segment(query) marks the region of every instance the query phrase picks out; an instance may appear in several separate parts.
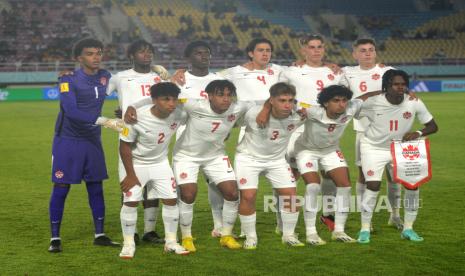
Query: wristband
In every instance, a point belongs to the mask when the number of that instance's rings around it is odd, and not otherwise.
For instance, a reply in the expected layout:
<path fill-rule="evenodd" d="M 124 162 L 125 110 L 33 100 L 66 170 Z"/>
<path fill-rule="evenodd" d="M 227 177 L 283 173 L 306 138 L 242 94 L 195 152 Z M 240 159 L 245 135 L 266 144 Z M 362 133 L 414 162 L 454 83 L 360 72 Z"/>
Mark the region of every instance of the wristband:
<path fill-rule="evenodd" d="M 420 137 L 423 136 L 423 132 L 421 130 L 417 130 L 416 133 L 418 133 Z"/>

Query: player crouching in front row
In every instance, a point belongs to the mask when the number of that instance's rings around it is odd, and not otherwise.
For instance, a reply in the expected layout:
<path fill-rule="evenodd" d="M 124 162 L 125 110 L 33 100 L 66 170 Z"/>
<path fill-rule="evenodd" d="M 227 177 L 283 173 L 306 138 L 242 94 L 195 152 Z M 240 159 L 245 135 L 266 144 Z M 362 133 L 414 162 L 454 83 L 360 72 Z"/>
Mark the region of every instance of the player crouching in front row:
<path fill-rule="evenodd" d="M 157 83 L 150 88 L 153 105 L 147 105 L 137 109 L 138 119 L 136 124 L 128 126 L 128 132 L 120 135 L 120 153 L 126 172 L 126 176 L 122 175 L 121 188 L 123 192 L 124 202 L 120 213 L 124 244 L 119 257 L 127 259 L 133 258 L 135 251 L 134 235 L 137 222 L 137 205 L 143 198 L 143 189 L 147 184 L 149 189 L 153 189 L 156 193 L 150 193 L 161 199 L 163 203 L 162 215 L 164 224 L 166 241 L 164 249 L 167 252 L 173 252 L 177 254 L 190 254 L 187 250 L 177 243 L 177 232 L 179 217 L 179 210 L 177 202 L 176 182 L 168 158 L 168 146 L 179 125 L 184 124 L 187 117 L 180 109 L 176 109 L 180 89 L 176 85 L 169 83 Z"/>

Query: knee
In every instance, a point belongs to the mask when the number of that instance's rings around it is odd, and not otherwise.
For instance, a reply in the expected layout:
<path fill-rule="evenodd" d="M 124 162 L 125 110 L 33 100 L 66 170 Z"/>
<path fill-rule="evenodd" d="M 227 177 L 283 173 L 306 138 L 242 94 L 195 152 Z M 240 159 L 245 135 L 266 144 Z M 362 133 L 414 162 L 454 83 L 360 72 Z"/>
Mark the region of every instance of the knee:
<path fill-rule="evenodd" d="M 239 198 L 238 191 L 234 189 L 235 190 L 232 190 L 225 192 L 223 196 L 225 200 L 230 201 L 237 201 Z"/>
<path fill-rule="evenodd" d="M 159 200 L 157 199 L 146 199 L 148 200 L 144 200 L 143 203 L 144 208 L 158 207 L 159 205 Z"/>
<path fill-rule="evenodd" d="M 189 204 L 190 204 L 194 203 L 196 195 L 196 193 L 192 191 L 182 191 L 181 194 L 181 199 L 184 203 Z"/>
<path fill-rule="evenodd" d="M 255 202 L 256 196 L 254 193 L 241 193 L 241 202 L 243 202 L 249 204 L 253 204 Z"/>
<path fill-rule="evenodd" d="M 366 182 L 367 188 L 368 189 L 372 191 L 375 191 L 376 192 L 380 190 L 380 188 L 381 182 L 369 181 L 371 182 Z"/>

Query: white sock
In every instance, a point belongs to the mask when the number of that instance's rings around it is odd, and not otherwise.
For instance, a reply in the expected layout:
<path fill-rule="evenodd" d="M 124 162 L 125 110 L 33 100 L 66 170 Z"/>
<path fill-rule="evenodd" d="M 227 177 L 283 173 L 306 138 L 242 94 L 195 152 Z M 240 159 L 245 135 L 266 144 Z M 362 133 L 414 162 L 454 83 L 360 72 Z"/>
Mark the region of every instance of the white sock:
<path fill-rule="evenodd" d="M 144 209 L 144 233 L 149 233 L 147 232 L 155 231 L 156 223 L 158 215 L 159 209 L 159 207 L 150 207 Z"/>
<path fill-rule="evenodd" d="M 377 198 L 379 191 L 373 191 L 369 189 L 366 189 L 363 196 L 361 210 L 362 208 L 361 215 L 361 231 L 370 231 L 371 221 L 373 214 L 374 211 L 376 206 Z"/>
<path fill-rule="evenodd" d="M 177 205 L 172 206 L 168 205 L 164 205 L 162 209 L 162 216 L 164 225 L 165 233 L 165 239 L 167 243 L 172 242 L 176 242 L 177 240 L 177 232 L 179 216 L 179 209 Z"/>
<path fill-rule="evenodd" d="M 280 211 L 281 206 L 279 204 L 279 195 L 275 189 L 273 189 L 273 196 L 275 200 L 276 204 L 276 220 L 278 229 L 282 232 L 283 230 L 283 222 Z"/>
<path fill-rule="evenodd" d="M 137 207 L 130 207 L 123 204 L 120 214 L 121 225 L 123 234 L 124 242 L 126 244 L 135 244 L 134 241 L 134 235 L 136 227 L 138 214 L 137 211 Z"/>
<path fill-rule="evenodd" d="M 335 221 L 335 232 L 344 232 L 345 225 L 350 209 L 350 203 L 351 187 L 337 187 L 336 201 L 335 206 L 336 204 Z"/>
<path fill-rule="evenodd" d="M 240 220 L 241 224 L 241 227 L 244 232 L 244 233 L 248 239 L 253 239 L 257 240 L 256 227 L 256 213 L 251 214 L 253 215 L 239 215 Z"/>
<path fill-rule="evenodd" d="M 366 189 L 366 184 L 362 183 L 357 181 L 356 184 L 356 193 L 357 201 L 356 199 L 357 207 L 358 207 L 357 210 L 360 211 L 362 210 L 361 205 L 362 200 L 364 193 Z"/>
<path fill-rule="evenodd" d="M 238 212 L 239 200 L 235 201 L 230 201 L 224 200 L 223 211 L 223 225 L 221 229 L 221 232 L 222 236 L 231 235 L 232 235 L 232 231 L 237 218 Z"/>
<path fill-rule="evenodd" d="M 179 212 L 179 219 L 182 238 L 192 237 L 191 228 L 192 228 L 193 214 L 194 203 L 190 204 L 185 203 L 181 200 L 178 200 Z"/>
<path fill-rule="evenodd" d="M 306 235 L 317 233 L 315 224 L 316 222 L 316 215 L 318 211 L 318 195 L 320 191 L 320 185 L 316 183 L 310 183 L 306 185 L 305 199 L 304 210 L 304 220 L 306 228 Z"/>
<path fill-rule="evenodd" d="M 387 192 L 388 198 L 390 205 L 391 217 L 400 217 L 400 212 L 401 192 L 401 185 L 397 183 L 389 181 L 387 183 Z"/>
<path fill-rule="evenodd" d="M 283 210 L 281 210 L 282 224 L 283 237 L 285 237 L 294 235 L 296 225 L 298 220 L 299 212 L 290 212 Z"/>
<path fill-rule="evenodd" d="M 208 188 L 208 198 L 211 208 L 214 227 L 214 229 L 221 229 L 223 224 L 223 219 L 222 215 L 223 211 L 223 197 L 221 193 L 213 182 L 209 182 L 207 186 Z"/>
<path fill-rule="evenodd" d="M 334 214 L 334 207 L 332 203 L 328 204 L 330 202 L 334 202 L 334 198 L 336 195 L 336 186 L 332 179 L 322 177 L 321 184 L 321 191 L 323 198 L 323 202 L 327 202 L 327 204 L 323 205 L 323 211 L 322 209 L 323 216 L 326 216 Z M 331 200 L 325 200 L 325 198 L 329 199 L 333 199 Z"/>
<path fill-rule="evenodd" d="M 404 226 L 403 230 L 412 229 L 414 223 L 416 219 L 418 213 L 419 203 L 419 189 L 415 190 L 407 190 L 406 188 L 404 196 Z"/>

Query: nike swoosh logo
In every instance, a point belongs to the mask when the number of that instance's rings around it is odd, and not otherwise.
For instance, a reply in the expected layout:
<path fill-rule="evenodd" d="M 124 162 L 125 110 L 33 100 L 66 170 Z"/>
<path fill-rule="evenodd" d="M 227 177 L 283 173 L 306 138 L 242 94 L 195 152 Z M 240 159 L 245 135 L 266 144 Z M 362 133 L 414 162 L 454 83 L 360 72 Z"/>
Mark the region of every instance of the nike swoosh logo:
<path fill-rule="evenodd" d="M 151 133 L 151 131 L 150 130 L 146 130 L 145 133 Z"/>
<path fill-rule="evenodd" d="M 308 75 L 308 73 L 302 73 L 302 76 Z"/>
<path fill-rule="evenodd" d="M 184 87 L 184 89 L 190 89 L 192 87 Z"/>
<path fill-rule="evenodd" d="M 132 81 L 136 79 L 134 79 L 127 79 L 127 81 Z"/>
<path fill-rule="evenodd" d="M 382 114 L 378 113 L 375 115 L 380 116 L 384 114 Z"/>

